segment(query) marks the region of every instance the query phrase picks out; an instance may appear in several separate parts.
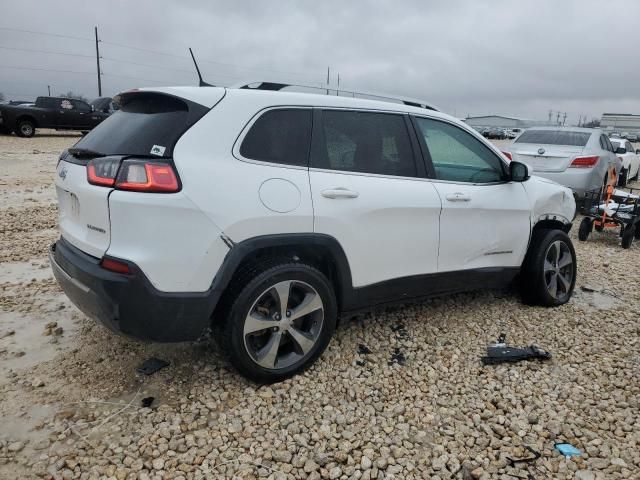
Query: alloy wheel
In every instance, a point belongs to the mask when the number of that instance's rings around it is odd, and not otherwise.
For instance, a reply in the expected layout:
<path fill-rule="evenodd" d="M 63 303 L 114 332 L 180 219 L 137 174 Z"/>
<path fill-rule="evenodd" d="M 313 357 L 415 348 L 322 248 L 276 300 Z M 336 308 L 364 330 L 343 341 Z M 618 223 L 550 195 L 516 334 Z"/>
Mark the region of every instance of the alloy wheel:
<path fill-rule="evenodd" d="M 293 280 L 287 280 L 275 284 L 263 292 L 252 305 L 244 321 L 243 334 L 245 348 L 251 359 L 262 368 L 274 370 L 290 367 L 306 358 L 317 342 L 322 330 L 324 315 L 324 306 L 319 293 L 310 285 L 304 282 Z"/>
<path fill-rule="evenodd" d="M 574 275 L 574 264 L 570 249 L 566 243 L 560 240 L 557 240 L 550 244 L 545 254 L 544 267 L 544 277 L 548 293 L 554 298 L 563 302 L 570 293 Z"/>

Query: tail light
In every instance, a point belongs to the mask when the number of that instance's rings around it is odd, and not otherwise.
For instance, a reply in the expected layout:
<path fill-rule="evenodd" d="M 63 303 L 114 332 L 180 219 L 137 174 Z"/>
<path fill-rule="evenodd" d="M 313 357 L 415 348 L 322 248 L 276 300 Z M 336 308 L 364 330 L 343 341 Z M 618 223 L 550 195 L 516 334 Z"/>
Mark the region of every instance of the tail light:
<path fill-rule="evenodd" d="M 141 159 L 127 159 L 123 161 L 118 157 L 102 157 L 91 160 L 87 165 L 87 178 L 89 183 L 100 186 L 111 187 L 122 190 L 156 193 L 170 193 L 179 191 L 180 187 L 177 174 L 171 164 Z"/>
<path fill-rule="evenodd" d="M 115 185 L 116 189 L 145 192 L 177 192 L 179 188 L 178 178 L 172 166 L 166 163 L 158 163 L 142 160 L 125 160 L 122 165 L 118 174 Z"/>
<path fill-rule="evenodd" d="M 570 167 L 575 168 L 590 168 L 595 166 L 598 162 L 600 156 L 584 156 L 582 157 L 576 157 L 571 163 Z"/>
<path fill-rule="evenodd" d="M 103 258 L 100 263 L 101 267 L 107 270 L 123 274 L 130 274 L 131 272 L 127 263 L 112 259 L 108 258 Z"/>
<path fill-rule="evenodd" d="M 510 152 L 502 151 L 502 154 L 510 161 L 512 161 L 512 154 Z"/>
<path fill-rule="evenodd" d="M 121 159 L 117 157 L 104 157 L 91 160 L 87 165 L 87 178 L 89 183 L 100 186 L 113 186 L 115 183 L 115 179 L 120 165 Z"/>

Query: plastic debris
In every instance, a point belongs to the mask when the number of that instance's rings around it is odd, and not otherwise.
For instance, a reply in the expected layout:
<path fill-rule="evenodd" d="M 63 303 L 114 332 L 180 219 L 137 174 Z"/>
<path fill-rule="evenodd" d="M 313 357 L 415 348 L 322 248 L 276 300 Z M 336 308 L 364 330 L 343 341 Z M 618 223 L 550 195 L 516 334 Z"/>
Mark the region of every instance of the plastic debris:
<path fill-rule="evenodd" d="M 494 364 L 516 362 L 531 359 L 537 359 L 546 360 L 551 359 L 552 356 L 549 352 L 545 351 L 534 345 L 525 348 L 509 347 L 506 344 L 506 334 L 501 334 L 497 342 L 487 347 L 487 356 L 482 357 L 483 364 Z"/>
<path fill-rule="evenodd" d="M 153 357 L 148 359 L 138 366 L 136 370 L 139 374 L 150 375 L 167 366 L 171 364 L 166 361 Z"/>
<path fill-rule="evenodd" d="M 559 453 L 566 457 L 567 459 L 574 456 L 579 456 L 583 453 L 579 449 L 568 443 L 555 443 L 554 445 L 555 449 L 559 451 Z"/>

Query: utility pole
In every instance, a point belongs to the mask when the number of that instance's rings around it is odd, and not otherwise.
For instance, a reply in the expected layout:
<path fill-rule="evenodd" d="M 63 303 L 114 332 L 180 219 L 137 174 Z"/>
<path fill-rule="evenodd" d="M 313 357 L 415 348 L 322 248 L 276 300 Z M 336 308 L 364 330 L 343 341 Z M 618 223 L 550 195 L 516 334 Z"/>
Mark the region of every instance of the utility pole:
<path fill-rule="evenodd" d="M 330 68 L 328 65 L 327 72 L 327 76 L 326 83 L 327 87 L 326 94 L 329 95 L 329 90 L 330 74 Z"/>
<path fill-rule="evenodd" d="M 560 125 L 560 112 L 557 112 L 556 124 L 559 125 Z"/>
<path fill-rule="evenodd" d="M 338 72 L 337 77 L 337 85 L 336 96 L 339 96 L 340 77 L 340 75 Z"/>
<path fill-rule="evenodd" d="M 567 113 L 568 112 L 564 112 L 562 125 L 564 126 L 566 121 Z"/>
<path fill-rule="evenodd" d="M 47 85 L 48 90 L 48 94 L 49 98 L 51 96 L 51 92 L 50 85 Z"/>
<path fill-rule="evenodd" d="M 101 74 L 100 60 L 99 47 L 99 42 L 98 35 L 97 26 L 94 27 L 95 37 L 96 57 L 97 65 L 97 69 L 98 91 L 98 97 L 102 97 Z"/>
<path fill-rule="evenodd" d="M 548 118 L 549 124 L 551 121 L 553 111 L 551 110 L 549 110 Z"/>

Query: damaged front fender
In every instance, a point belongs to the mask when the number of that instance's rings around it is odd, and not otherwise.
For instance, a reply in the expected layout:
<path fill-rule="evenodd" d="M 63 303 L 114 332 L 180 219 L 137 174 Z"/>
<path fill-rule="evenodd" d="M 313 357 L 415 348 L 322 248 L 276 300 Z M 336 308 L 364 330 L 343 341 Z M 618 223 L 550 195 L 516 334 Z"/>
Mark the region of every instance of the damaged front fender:
<path fill-rule="evenodd" d="M 576 202 L 571 190 L 559 184 L 533 175 L 528 181 L 523 184 L 531 203 L 532 219 L 532 227 L 542 221 L 547 221 L 560 222 L 569 230 L 572 222 L 576 215 Z"/>

